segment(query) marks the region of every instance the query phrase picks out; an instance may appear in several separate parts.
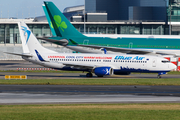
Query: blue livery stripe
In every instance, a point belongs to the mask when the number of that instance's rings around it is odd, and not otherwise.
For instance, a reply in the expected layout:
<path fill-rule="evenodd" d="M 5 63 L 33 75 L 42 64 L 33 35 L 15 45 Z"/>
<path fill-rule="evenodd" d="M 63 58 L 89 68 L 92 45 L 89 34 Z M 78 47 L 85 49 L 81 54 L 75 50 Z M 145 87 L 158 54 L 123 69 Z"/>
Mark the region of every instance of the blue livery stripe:
<path fill-rule="evenodd" d="M 39 60 L 41 61 L 45 61 L 36 49 L 35 51 L 37 55 Z"/>

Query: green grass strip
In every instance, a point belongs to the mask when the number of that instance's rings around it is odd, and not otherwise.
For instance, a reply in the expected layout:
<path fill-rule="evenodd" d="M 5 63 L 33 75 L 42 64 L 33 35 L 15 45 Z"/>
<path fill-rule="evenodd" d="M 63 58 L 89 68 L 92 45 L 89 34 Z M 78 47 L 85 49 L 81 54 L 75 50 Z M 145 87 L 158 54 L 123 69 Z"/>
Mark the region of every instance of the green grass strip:
<path fill-rule="evenodd" d="M 170 104 L 76 104 L 74 105 L 70 104 L 62 105 L 64 104 L 46 105 L 1 105 L 0 108 L 0 119 L 3 120 L 179 120 L 180 118 L 180 104 L 178 103 Z"/>
<path fill-rule="evenodd" d="M 17 80 L 0 80 L 0 84 L 9 84 L 26 85 L 180 85 L 180 78 L 161 79 L 128 79 L 130 78 L 124 79 L 106 79 L 108 78 L 100 79 L 90 79 L 84 78 L 86 79 L 35 79 Z"/>

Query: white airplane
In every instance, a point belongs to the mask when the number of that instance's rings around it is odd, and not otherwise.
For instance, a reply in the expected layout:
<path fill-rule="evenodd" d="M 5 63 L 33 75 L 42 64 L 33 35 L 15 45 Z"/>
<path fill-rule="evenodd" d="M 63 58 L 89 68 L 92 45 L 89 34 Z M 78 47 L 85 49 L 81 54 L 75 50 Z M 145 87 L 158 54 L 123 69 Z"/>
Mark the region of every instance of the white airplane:
<path fill-rule="evenodd" d="M 167 59 L 160 57 L 147 55 L 143 55 L 113 54 L 91 54 L 69 53 L 59 53 L 48 49 L 43 47 L 36 38 L 28 27 L 24 22 L 20 22 L 18 24 L 23 50 L 23 54 L 11 53 L 8 54 L 18 55 L 22 56 L 22 58 L 35 64 L 41 65 L 42 66 L 56 69 L 61 70 L 72 70 L 83 71 L 87 71 L 89 72 L 85 75 L 88 77 L 92 77 L 92 73 L 93 73 L 99 77 L 102 77 L 106 75 L 114 75 L 112 74 L 121 75 L 128 75 L 132 72 L 158 73 L 158 78 L 160 78 L 162 74 L 166 74 L 166 72 L 168 72 L 176 68 L 176 66 L 168 61 Z"/>

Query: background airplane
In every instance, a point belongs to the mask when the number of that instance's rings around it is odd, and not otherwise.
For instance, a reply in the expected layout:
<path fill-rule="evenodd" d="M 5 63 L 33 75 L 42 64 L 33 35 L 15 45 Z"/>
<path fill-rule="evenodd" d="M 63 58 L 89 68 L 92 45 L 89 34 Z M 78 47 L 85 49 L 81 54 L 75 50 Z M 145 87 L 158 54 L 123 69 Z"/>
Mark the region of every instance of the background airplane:
<path fill-rule="evenodd" d="M 60 70 L 71 70 L 86 71 L 90 72 L 85 76 L 90 77 L 92 77 L 92 73 L 93 73 L 99 77 L 102 77 L 106 75 L 111 75 L 115 74 L 119 75 L 124 74 L 130 74 L 131 72 L 135 72 L 158 73 L 158 77 L 160 77 L 160 75 L 175 69 L 176 66 L 164 58 L 155 56 L 143 55 L 135 55 L 113 54 L 94 54 L 68 53 L 70 54 L 62 53 L 58 53 L 56 52 L 43 47 L 38 41 L 28 27 L 24 22 L 23 22 L 18 23 L 18 24 L 23 50 L 23 54 L 11 53 L 8 54 L 18 55 L 22 56 L 22 58 L 33 63 L 44 66 L 44 67 L 48 67 Z"/>
<path fill-rule="evenodd" d="M 180 55 L 180 40 L 179 36 L 175 36 L 171 35 L 172 36 L 164 35 L 120 35 L 114 34 L 116 35 L 98 34 L 82 34 L 78 31 L 76 29 L 67 19 L 60 11 L 52 2 L 44 2 L 43 8 L 50 26 L 52 33 L 54 37 L 39 37 L 37 38 L 41 39 L 60 45 L 62 45 L 75 51 L 81 52 L 84 53 L 102 53 L 101 48 L 105 48 L 108 52 L 109 53 L 119 52 L 123 53 L 138 54 L 154 54 L 171 55 L 179 57 Z M 100 49 L 98 50 L 91 50 L 83 49 L 83 47 L 88 47 L 96 49 Z"/>

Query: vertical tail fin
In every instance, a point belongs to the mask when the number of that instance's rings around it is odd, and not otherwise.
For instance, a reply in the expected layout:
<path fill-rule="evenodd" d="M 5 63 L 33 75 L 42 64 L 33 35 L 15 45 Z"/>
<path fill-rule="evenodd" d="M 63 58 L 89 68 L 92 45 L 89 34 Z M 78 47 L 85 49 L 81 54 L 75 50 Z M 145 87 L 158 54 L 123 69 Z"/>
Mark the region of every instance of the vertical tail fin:
<path fill-rule="evenodd" d="M 33 55 L 34 55 L 38 54 L 35 52 L 38 51 L 42 53 L 57 53 L 53 51 L 45 48 L 41 45 L 37 39 L 28 27 L 24 22 L 19 22 L 18 25 L 21 39 L 22 43 L 23 51 L 23 53 L 29 53 Z"/>
<path fill-rule="evenodd" d="M 50 17 L 44 4 L 42 6 L 45 14 L 48 22 L 53 36 L 60 36 L 58 35 L 57 35 L 55 30 L 53 26 L 52 27 L 50 23 L 51 23 Z"/>
<path fill-rule="evenodd" d="M 55 34 L 55 35 L 60 37 L 73 36 L 85 36 L 78 31 L 76 29 L 69 21 L 60 11 L 54 4 L 55 3 L 49 2 L 44 2 L 44 5 L 46 6 L 43 7 L 50 27 L 51 27 L 52 30 L 53 28 L 52 33 Z"/>

